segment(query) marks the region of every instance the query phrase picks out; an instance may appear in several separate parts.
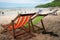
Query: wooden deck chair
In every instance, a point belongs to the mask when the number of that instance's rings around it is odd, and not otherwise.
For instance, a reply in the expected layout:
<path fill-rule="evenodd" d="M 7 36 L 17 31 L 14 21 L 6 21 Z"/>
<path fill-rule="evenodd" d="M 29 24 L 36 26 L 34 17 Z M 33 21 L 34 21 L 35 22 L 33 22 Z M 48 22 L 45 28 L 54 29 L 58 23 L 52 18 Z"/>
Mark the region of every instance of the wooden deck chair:
<path fill-rule="evenodd" d="M 13 34 L 14 38 L 15 38 L 20 35 L 23 34 L 25 33 L 23 33 L 16 35 L 15 34 L 15 29 L 21 28 L 22 29 L 26 32 L 34 36 L 36 35 L 31 34 L 31 24 L 32 26 L 32 30 L 33 28 L 32 32 L 33 30 L 34 32 L 34 27 L 33 26 L 38 27 L 36 28 L 41 28 L 33 24 L 32 20 L 36 17 L 39 16 L 44 16 L 44 17 L 48 15 L 48 14 L 45 15 L 44 13 L 44 15 L 36 13 L 31 13 L 33 14 L 19 14 L 14 20 L 13 19 L 11 23 L 4 26 L 5 27 L 7 27 L 5 29 L 14 31 L 13 32 Z M 41 18 L 42 28 L 41 29 L 45 31 L 43 32 L 46 32 L 43 22 L 43 20 Z M 24 26 L 27 22 L 28 24 L 28 29 L 24 28 Z M 16 20 L 17 20 L 17 21 L 16 22 Z"/>
<path fill-rule="evenodd" d="M 58 9 L 54 10 L 50 13 L 47 14 L 57 15 L 57 13 Z"/>
<path fill-rule="evenodd" d="M 34 36 L 36 35 L 34 35 L 29 31 L 31 31 L 30 28 L 30 20 L 31 18 L 35 13 L 31 14 L 19 14 L 14 20 L 13 19 L 11 23 L 6 25 L 1 25 L 5 27 L 4 28 L 8 30 L 12 30 L 13 31 L 13 35 L 14 37 L 15 38 L 20 35 L 23 34 L 25 33 L 23 33 L 16 35 L 15 33 L 15 29 L 21 28 L 22 29 L 26 32 Z M 25 26 L 27 22 L 28 23 L 28 27 L 29 29 L 24 28 L 24 24 Z"/>

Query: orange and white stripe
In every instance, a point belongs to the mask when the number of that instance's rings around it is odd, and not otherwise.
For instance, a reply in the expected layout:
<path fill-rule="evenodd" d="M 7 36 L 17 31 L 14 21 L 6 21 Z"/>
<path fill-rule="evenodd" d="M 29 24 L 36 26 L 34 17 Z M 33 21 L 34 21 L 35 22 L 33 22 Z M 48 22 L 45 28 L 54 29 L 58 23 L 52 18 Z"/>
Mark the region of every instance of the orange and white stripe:
<path fill-rule="evenodd" d="M 21 27 L 23 27 L 29 20 L 31 16 L 20 16 L 17 21 L 15 25 L 14 23 L 14 29 Z M 8 27 L 10 28 L 8 29 L 12 29 L 12 25 Z"/>

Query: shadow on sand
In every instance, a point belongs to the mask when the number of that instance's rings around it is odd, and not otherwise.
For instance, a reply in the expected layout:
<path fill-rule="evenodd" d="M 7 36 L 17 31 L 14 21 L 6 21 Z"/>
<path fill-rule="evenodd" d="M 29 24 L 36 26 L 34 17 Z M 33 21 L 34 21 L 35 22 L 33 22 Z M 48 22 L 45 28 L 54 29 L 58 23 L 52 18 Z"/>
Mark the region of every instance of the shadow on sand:
<path fill-rule="evenodd" d="M 55 32 L 47 32 L 42 30 L 44 29 L 38 29 L 33 32 L 37 33 L 41 34 L 40 33 L 44 34 L 48 34 L 55 37 L 59 37 L 59 35 L 54 33 Z M 41 33 L 41 31 L 42 31 L 42 32 Z"/>
<path fill-rule="evenodd" d="M 43 31 L 42 34 L 48 34 L 52 36 L 59 37 L 59 35 L 52 32 L 47 32 Z"/>

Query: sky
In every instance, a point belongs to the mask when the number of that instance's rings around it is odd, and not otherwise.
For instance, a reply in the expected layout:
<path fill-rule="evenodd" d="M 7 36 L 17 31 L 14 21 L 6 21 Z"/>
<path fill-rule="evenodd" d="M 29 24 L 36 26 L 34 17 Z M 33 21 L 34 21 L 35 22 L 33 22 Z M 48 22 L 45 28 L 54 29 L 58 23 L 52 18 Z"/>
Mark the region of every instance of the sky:
<path fill-rule="evenodd" d="M 23 7 L 21 8 L 26 7 L 30 7 L 28 8 L 32 7 L 35 7 L 36 5 L 49 3 L 50 2 L 54 0 L 0 0 L 0 8 L 8 8 L 12 7 L 10 8 L 15 7 Z"/>

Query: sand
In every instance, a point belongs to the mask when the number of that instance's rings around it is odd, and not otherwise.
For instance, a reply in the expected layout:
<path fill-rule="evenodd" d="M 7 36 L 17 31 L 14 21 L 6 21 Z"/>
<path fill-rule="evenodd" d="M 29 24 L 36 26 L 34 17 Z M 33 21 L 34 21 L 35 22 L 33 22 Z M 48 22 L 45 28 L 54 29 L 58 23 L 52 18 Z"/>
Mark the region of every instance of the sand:
<path fill-rule="evenodd" d="M 25 37 L 21 39 L 19 38 L 15 40 L 59 40 L 60 40 L 60 11 L 56 12 L 59 14 L 57 15 L 50 15 L 46 16 L 43 20 L 45 27 L 46 31 L 51 32 L 51 31 L 58 35 L 59 37 L 48 35 L 50 34 L 43 34 L 39 31 L 37 31 L 41 33 L 33 33 L 37 36 L 36 37 L 26 38 Z M 11 22 L 11 20 L 13 20 L 15 16 L 11 15 L 8 17 L 6 16 L 2 17 L 4 16 L 0 16 L 0 24 L 7 24 Z M 8 33 L 3 33 L 5 34 L 0 34 L 0 40 L 14 40 L 12 36 Z M 38 25 L 39 27 L 43 27 L 41 25 L 41 22 L 37 23 L 39 24 L 35 24 Z M 12 19 L 12 17 L 13 17 L 13 18 Z M 3 19 L 2 20 L 2 18 L 3 18 Z M 1 27 L 1 26 L 0 25 L 0 27 Z M 28 36 L 29 36 L 29 35 L 28 34 Z M 26 37 L 27 37 L 27 36 L 26 35 Z M 26 39 L 24 39 L 24 38 L 25 38 Z"/>

